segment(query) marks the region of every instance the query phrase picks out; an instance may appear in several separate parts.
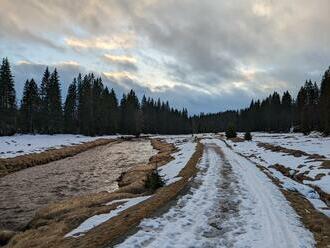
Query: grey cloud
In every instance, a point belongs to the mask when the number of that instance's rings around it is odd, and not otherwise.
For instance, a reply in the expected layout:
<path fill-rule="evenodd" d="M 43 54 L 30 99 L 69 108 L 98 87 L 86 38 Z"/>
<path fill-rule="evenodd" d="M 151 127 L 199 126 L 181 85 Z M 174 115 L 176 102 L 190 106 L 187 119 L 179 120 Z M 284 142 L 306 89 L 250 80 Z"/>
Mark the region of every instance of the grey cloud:
<path fill-rule="evenodd" d="M 16 86 L 16 90 L 18 99 L 21 99 L 25 81 L 32 78 L 40 85 L 44 71 L 48 65 L 50 71 L 53 71 L 56 67 L 59 73 L 62 91 L 62 97 L 64 97 L 67 91 L 69 84 L 72 82 L 73 78 L 77 76 L 79 72 L 83 73 L 87 71 L 82 67 L 77 65 L 65 64 L 58 64 L 52 65 L 38 64 L 30 62 L 22 63 L 13 65 L 13 71 L 14 79 Z"/>
<path fill-rule="evenodd" d="M 144 92 L 173 101 L 177 105 L 184 104 L 190 111 L 197 112 L 202 111 L 206 112 L 242 106 L 249 103 L 251 97 L 262 97 L 274 90 L 280 91 L 289 89 L 295 92 L 306 79 L 319 81 L 322 73 L 329 65 L 330 48 L 329 17 L 330 2 L 326 0 L 313 1 L 305 0 L 280 1 L 257 0 L 207 1 L 191 0 L 176 1 L 172 0 L 158 1 L 143 0 L 139 1 L 122 0 L 78 1 L 66 1 L 62 0 L 48 1 L 29 0 L 25 1 L 13 0 L 3 0 L 1 16 L 7 17 L 9 12 L 16 13 L 15 26 L 11 31 L 10 23 L 0 20 L 0 34 L 3 40 L 9 36 L 20 44 L 23 36 L 34 42 L 56 49 L 59 44 L 55 43 L 46 35 L 39 35 L 37 29 L 61 37 L 74 37 L 86 39 L 102 36 L 111 37 L 119 33 L 131 32 L 137 36 L 140 42 L 133 50 L 141 56 L 144 64 L 151 69 L 155 67 L 165 73 L 169 80 L 179 83 L 174 87 L 154 87 L 158 92 L 153 92 L 133 80 L 123 79 L 119 82 L 105 79 L 106 83 L 123 91 L 128 87 L 136 88 L 138 92 Z M 142 66 L 138 63 L 103 62 L 107 66 L 112 66 L 116 69 L 143 72 Z M 233 87 L 227 92 L 223 87 L 241 81 L 249 88 L 249 92 L 239 87 Z M 102 52 L 93 50 L 80 52 L 79 56 L 87 56 L 100 58 Z M 256 71 L 251 79 L 246 79 L 246 75 L 239 69 L 243 66 Z M 194 87 L 210 89 L 211 95 L 193 90 Z M 135 51 L 146 48 L 155 52 L 147 55 Z M 181 91 L 189 93 L 180 95 Z M 157 59 L 151 58 L 157 55 Z"/>
<path fill-rule="evenodd" d="M 130 71 L 137 72 L 138 70 L 137 63 L 129 60 L 122 59 L 124 60 L 118 60 L 109 58 L 107 55 L 104 55 L 101 57 L 103 61 L 109 65 L 114 67 L 118 70 Z"/>

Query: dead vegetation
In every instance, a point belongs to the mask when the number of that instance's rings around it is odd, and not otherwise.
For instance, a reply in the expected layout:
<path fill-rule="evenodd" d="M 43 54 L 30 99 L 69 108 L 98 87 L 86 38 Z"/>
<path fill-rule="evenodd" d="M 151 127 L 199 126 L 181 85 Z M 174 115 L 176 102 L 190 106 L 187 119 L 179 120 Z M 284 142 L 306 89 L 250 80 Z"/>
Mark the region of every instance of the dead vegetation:
<path fill-rule="evenodd" d="M 51 204 L 37 212 L 36 216 L 29 224 L 25 231 L 12 237 L 7 247 L 45 247 L 49 248 L 56 247 L 103 247 L 106 245 L 111 244 L 138 225 L 142 219 L 150 216 L 159 209 L 178 195 L 186 185 L 190 177 L 194 176 L 197 171 L 196 165 L 202 154 L 202 144 L 198 143 L 196 151 L 179 175 L 182 179 L 168 186 L 162 187 L 155 192 L 151 198 L 131 208 L 124 211 L 117 216 L 106 222 L 94 228 L 79 238 L 64 238 L 64 235 L 76 227 L 83 221 L 91 216 L 107 212 L 117 207 L 120 203 L 104 205 L 113 200 L 135 197 L 151 193 L 145 186 L 145 181 L 148 175 L 154 171 L 156 167 L 160 166 L 168 162 L 172 159 L 171 154 L 177 150 L 173 145 L 160 140 L 152 140 L 152 144 L 154 148 L 159 150 L 158 154 L 152 157 L 147 165 L 142 165 L 134 168 L 120 176 L 118 182 L 120 189 L 112 193 L 105 192 L 72 198 L 68 200 Z"/>
<path fill-rule="evenodd" d="M 314 160 L 323 161 L 320 166 L 320 168 L 325 169 L 330 169 L 330 160 L 325 160 L 324 162 L 325 157 L 321 155 L 315 154 L 309 154 L 305 152 L 300 150 L 288 149 L 280 146 L 276 146 L 271 144 L 265 143 L 258 143 L 258 146 L 270 150 L 274 152 L 281 152 L 286 153 L 292 155 L 296 157 L 305 156 L 310 159 Z M 310 172 L 305 170 L 303 173 L 299 173 L 297 170 L 293 170 L 284 166 L 279 164 L 276 164 L 269 167 L 274 168 L 279 171 L 284 175 L 302 184 L 303 184 L 305 180 L 310 181 L 314 181 L 318 180 L 327 175 L 324 173 L 319 173 L 313 178 L 306 175 Z M 316 191 L 317 191 L 320 196 L 321 200 L 325 202 L 329 208 L 330 204 L 330 195 L 322 190 L 318 187 L 312 184 L 306 184 L 311 187 Z M 303 166 L 298 166 L 299 169 Z M 314 168 L 309 168 L 312 169 Z"/>
<path fill-rule="evenodd" d="M 327 161 L 323 161 L 323 163 L 322 163 L 320 168 L 325 169 L 330 169 L 330 160 L 325 160 Z"/>
<path fill-rule="evenodd" d="M 246 140 L 240 137 L 235 137 L 233 138 L 229 138 L 227 139 L 235 143 L 242 142 L 243 142 Z"/>
<path fill-rule="evenodd" d="M 141 194 L 147 191 L 146 186 L 146 182 L 148 179 L 154 172 L 157 168 L 167 163 L 174 158 L 170 155 L 176 151 L 177 151 L 176 147 L 172 144 L 166 143 L 159 139 L 152 139 L 151 143 L 154 149 L 158 150 L 158 153 L 150 158 L 148 165 L 142 165 L 136 166 L 132 168 L 126 172 L 122 173 L 118 180 L 117 180 L 119 188 L 118 192 L 125 193 Z"/>
<path fill-rule="evenodd" d="M 325 202 L 328 207 L 330 206 L 330 194 L 327 193 L 322 190 L 318 187 L 312 184 L 306 184 L 305 180 L 309 181 L 313 181 L 320 180 L 326 174 L 322 173 L 321 173 L 315 176 L 315 178 L 308 177 L 307 175 L 309 171 L 306 171 L 302 173 L 299 173 L 296 171 L 279 164 L 275 164 L 275 165 L 270 166 L 270 168 L 274 168 L 280 172 L 285 176 L 290 178 L 302 184 L 305 184 L 309 186 L 315 190 L 320 196 L 321 200 Z M 293 173 L 290 171 L 294 171 Z"/>
<path fill-rule="evenodd" d="M 50 149 L 40 153 L 37 153 L 22 155 L 12 158 L 0 158 L 0 177 L 4 176 L 17 171 L 31 167 L 44 164 L 62 159 L 73 156 L 77 154 L 88 150 L 95 147 L 105 145 L 116 141 L 113 139 L 105 139 L 101 138 L 94 141 L 84 143 L 76 145 L 70 146 L 65 147 L 57 149 Z"/>
<path fill-rule="evenodd" d="M 291 149 L 280 146 L 267 143 L 259 142 L 258 141 L 258 146 L 268 150 L 270 150 L 273 152 L 280 152 L 284 153 L 297 157 L 305 156 L 312 160 L 323 160 L 326 158 L 322 155 L 316 154 L 309 154 L 303 151 L 299 150 Z"/>
<path fill-rule="evenodd" d="M 247 156 L 240 154 L 242 156 L 246 158 L 253 163 L 271 179 L 280 189 L 293 208 L 300 217 L 303 224 L 308 229 L 313 233 L 317 248 L 329 248 L 330 240 L 330 218 L 325 215 L 314 208 L 314 207 L 304 196 L 297 192 L 287 190 L 283 188 L 281 182 L 277 178 L 273 177 L 270 171 L 266 168 L 258 164 L 252 160 Z M 294 176 L 290 174 L 290 169 L 278 164 L 273 166 L 275 168 L 280 171 L 283 175 L 287 176 L 293 179 Z M 232 147 L 226 142 L 224 143 L 230 148 Z M 322 193 L 318 192 L 322 199 Z M 316 191 L 317 189 L 313 186 Z"/>
<path fill-rule="evenodd" d="M 257 167 L 265 173 L 280 189 L 293 208 L 300 217 L 302 222 L 306 228 L 310 230 L 313 234 L 316 242 L 316 247 L 321 248 L 329 248 L 330 240 L 330 218 L 325 215 L 314 208 L 314 206 L 305 198 L 300 193 L 292 191 L 287 190 L 283 188 L 280 181 L 272 176 L 272 174 L 264 167 L 257 165 Z M 251 159 L 250 161 L 254 163 Z"/>
<path fill-rule="evenodd" d="M 329 218 L 320 212 L 315 209 L 310 202 L 297 192 L 289 191 L 282 189 L 283 194 L 290 203 L 297 213 L 301 218 L 301 220 L 306 227 L 312 232 L 317 243 L 316 246 L 320 248 L 328 248 L 330 243 L 330 218 Z"/>

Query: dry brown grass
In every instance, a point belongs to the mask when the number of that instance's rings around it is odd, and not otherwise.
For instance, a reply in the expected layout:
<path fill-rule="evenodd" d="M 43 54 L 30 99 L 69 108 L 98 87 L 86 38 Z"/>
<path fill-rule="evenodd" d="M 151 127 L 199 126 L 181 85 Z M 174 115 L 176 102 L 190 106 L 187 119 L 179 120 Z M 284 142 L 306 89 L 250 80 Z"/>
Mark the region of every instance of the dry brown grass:
<path fill-rule="evenodd" d="M 57 149 L 50 149 L 40 153 L 37 153 L 22 155 L 12 158 L 0 158 L 0 177 L 4 176 L 17 171 L 31 167 L 48 163 L 54 161 L 73 156 L 77 154 L 88 150 L 95 147 L 108 144 L 116 141 L 113 139 L 105 139 L 101 138 L 94 141 L 84 143 L 76 145 L 70 146 L 65 147 Z"/>
<path fill-rule="evenodd" d="M 323 161 L 322 165 L 321 163 L 321 168 L 326 169 L 330 169 L 330 160 L 325 160 L 327 161 Z"/>
<path fill-rule="evenodd" d="M 230 138 L 228 139 L 235 143 L 242 142 L 246 141 L 242 138 L 240 137 L 236 137 L 234 138 Z"/>
<path fill-rule="evenodd" d="M 291 174 L 289 173 L 291 169 L 279 164 L 276 164 L 271 166 L 270 167 L 275 169 L 282 173 L 283 175 L 292 179 L 302 184 L 306 184 L 307 183 L 303 180 L 313 181 L 319 180 L 324 176 L 327 174 L 321 173 L 315 176 L 315 178 L 308 177 L 307 175 L 309 172 L 310 171 L 306 171 L 302 173 L 297 173 Z M 307 185 L 311 187 L 316 191 L 317 191 L 320 196 L 321 200 L 325 202 L 327 206 L 330 206 L 330 194 L 329 194 L 325 192 L 320 188 L 312 184 L 307 184 Z"/>
<path fill-rule="evenodd" d="M 283 194 L 289 202 L 292 207 L 301 218 L 301 220 L 305 227 L 310 230 L 313 234 L 316 242 L 316 247 L 321 248 L 329 248 L 330 240 L 330 218 L 318 211 L 313 206 L 304 196 L 297 192 L 289 191 L 283 188 L 280 181 L 276 178 L 274 178 L 270 172 L 266 168 L 256 164 L 258 168 L 266 174 L 280 189 Z"/>
<path fill-rule="evenodd" d="M 282 191 L 285 196 L 297 213 L 301 218 L 301 220 L 306 227 L 312 232 L 317 243 L 317 247 L 322 248 L 329 247 L 330 241 L 330 218 L 326 216 L 320 212 L 315 209 L 310 202 L 301 195 L 299 193 L 285 190 L 282 189 Z"/>
<path fill-rule="evenodd" d="M 124 186 L 117 191 L 112 193 L 102 192 L 100 193 L 77 197 L 65 201 L 52 204 L 39 211 L 29 225 L 29 229 L 13 237 L 7 247 L 43 247 L 47 248 L 58 247 L 103 247 L 114 242 L 138 225 L 142 219 L 150 216 L 167 203 L 176 197 L 186 186 L 190 177 L 195 175 L 197 171 L 196 165 L 202 154 L 203 148 L 201 143 L 198 143 L 197 148 L 195 152 L 185 167 L 180 173 L 182 179 L 168 186 L 163 187 L 157 190 L 151 198 L 121 213 L 117 216 L 91 230 L 83 236 L 78 238 L 64 238 L 64 235 L 80 224 L 84 220 L 93 215 L 108 212 L 119 204 L 114 204 L 107 206 L 104 204 L 113 200 L 134 197 L 141 195 L 134 192 L 133 188 L 141 190 L 143 186 L 136 186 L 137 182 L 140 183 L 145 174 L 152 170 L 157 166 L 164 164 L 173 159 L 170 154 L 176 150 L 174 146 L 160 140 L 152 140 L 153 147 L 159 149 L 159 153 L 150 159 L 150 164 L 132 169 L 131 172 L 125 175 L 119 180 Z M 144 188 L 144 194 L 147 193 Z"/>
<path fill-rule="evenodd" d="M 305 227 L 310 230 L 313 234 L 316 242 L 316 247 L 321 248 L 329 248 L 330 240 L 330 218 L 320 212 L 314 208 L 312 204 L 298 192 L 289 191 L 283 188 L 279 180 L 273 177 L 269 171 L 264 167 L 257 165 L 257 167 L 267 175 L 280 189 L 293 208 L 301 218 L 301 220 Z"/>
<path fill-rule="evenodd" d="M 152 139 L 151 143 L 154 149 L 158 150 L 158 153 L 150 158 L 148 165 L 142 165 L 136 166 L 132 168 L 128 171 L 121 174 L 117 181 L 120 188 L 118 192 L 124 193 L 128 193 L 139 194 L 144 193 L 148 190 L 145 187 L 145 182 L 148 176 L 152 174 L 152 173 L 156 168 L 166 164 L 174 158 L 170 155 L 178 150 L 176 148 L 173 144 L 167 143 L 159 139 Z"/>
<path fill-rule="evenodd" d="M 256 163 L 247 156 L 240 154 L 242 156 L 246 158 L 253 163 L 271 179 L 280 189 L 293 208 L 301 218 L 301 220 L 305 227 L 310 230 L 313 234 L 315 239 L 317 248 L 330 248 L 330 218 L 318 211 L 313 206 L 304 196 L 297 192 L 290 191 L 283 188 L 280 181 L 272 175 L 268 169 Z M 287 172 L 290 170 L 282 165 L 278 165 L 274 167 L 285 175 L 291 175 Z M 228 147 L 230 146 L 225 142 Z"/>
<path fill-rule="evenodd" d="M 306 156 L 310 159 L 317 160 L 321 160 L 325 159 L 325 157 L 321 155 L 317 154 L 309 154 L 303 151 L 299 150 L 291 149 L 276 145 L 273 145 L 268 143 L 258 142 L 258 146 L 268 150 L 270 150 L 273 152 L 280 152 L 295 156 L 296 157 Z"/>

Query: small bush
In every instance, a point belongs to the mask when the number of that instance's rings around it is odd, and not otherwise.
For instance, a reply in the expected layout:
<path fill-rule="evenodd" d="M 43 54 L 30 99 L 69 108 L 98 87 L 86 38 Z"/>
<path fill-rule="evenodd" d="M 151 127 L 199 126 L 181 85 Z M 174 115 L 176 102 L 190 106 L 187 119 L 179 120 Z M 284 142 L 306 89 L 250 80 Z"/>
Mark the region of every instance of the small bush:
<path fill-rule="evenodd" d="M 251 141 L 252 140 L 252 136 L 250 132 L 246 132 L 244 135 L 244 139 L 247 141 Z"/>
<path fill-rule="evenodd" d="M 155 190 L 163 186 L 164 186 L 165 183 L 162 177 L 163 176 L 160 176 L 157 170 L 154 170 L 152 173 L 147 176 L 147 180 L 145 182 L 145 188 L 152 190 Z"/>
<path fill-rule="evenodd" d="M 237 135 L 234 125 L 229 125 L 227 129 L 225 135 L 226 133 L 226 137 L 227 139 L 232 138 L 236 138 L 237 136 Z"/>

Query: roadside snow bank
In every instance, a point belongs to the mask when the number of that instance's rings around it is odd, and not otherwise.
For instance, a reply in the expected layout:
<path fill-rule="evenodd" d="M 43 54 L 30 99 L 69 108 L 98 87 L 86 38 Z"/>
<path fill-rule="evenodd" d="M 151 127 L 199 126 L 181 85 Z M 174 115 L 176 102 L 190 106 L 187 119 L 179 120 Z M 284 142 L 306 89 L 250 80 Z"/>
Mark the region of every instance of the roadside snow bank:
<path fill-rule="evenodd" d="M 39 153 L 51 148 L 56 149 L 60 148 L 64 146 L 68 146 L 78 144 L 95 140 L 101 138 L 116 138 L 119 136 L 101 136 L 91 137 L 80 135 L 67 134 L 45 135 L 36 134 L 38 135 L 23 134 L 25 135 L 4 136 L 0 137 L 0 158 L 8 158 L 26 154 L 35 153 Z"/>

